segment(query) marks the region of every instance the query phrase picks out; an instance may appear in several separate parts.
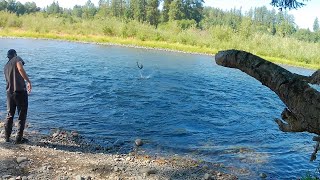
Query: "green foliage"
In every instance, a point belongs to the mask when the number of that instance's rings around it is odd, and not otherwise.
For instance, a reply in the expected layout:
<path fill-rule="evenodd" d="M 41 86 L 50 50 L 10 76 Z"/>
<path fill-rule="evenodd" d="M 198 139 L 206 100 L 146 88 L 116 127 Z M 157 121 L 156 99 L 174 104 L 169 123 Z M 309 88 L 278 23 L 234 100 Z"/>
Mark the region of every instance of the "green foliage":
<path fill-rule="evenodd" d="M 282 8 L 286 9 L 286 8 L 290 9 L 294 8 L 295 9 L 299 8 L 305 5 L 303 2 L 295 0 L 272 0 L 271 4 L 276 7 Z M 301 0 L 304 1 L 309 1 L 307 0 Z"/>
<path fill-rule="evenodd" d="M 53 1 L 53 3 L 51 5 L 47 6 L 46 11 L 48 14 L 59 14 L 63 12 L 63 11 L 62 7 L 60 7 L 58 2 Z"/>
<path fill-rule="evenodd" d="M 119 40 L 114 38 L 130 39 L 120 41 L 129 45 L 131 40 L 133 44 L 143 44 L 148 46 L 157 47 L 172 48 L 203 52 L 208 52 L 213 53 L 219 50 L 229 49 L 233 48 L 248 51 L 275 61 L 299 65 L 305 64 L 320 67 L 320 53 L 316 50 L 320 48 L 320 32 L 311 32 L 310 30 L 300 29 L 294 25 L 293 17 L 285 12 L 270 11 L 264 7 L 251 9 L 251 10 L 243 14 L 241 10 L 233 9 L 226 11 L 214 8 L 205 8 L 201 11 L 203 18 L 199 23 L 194 19 L 187 18 L 191 13 L 191 8 L 186 8 L 188 4 L 193 2 L 180 1 L 181 7 L 181 12 L 184 17 L 180 20 L 169 21 L 164 23 L 160 21 L 160 14 L 158 9 L 155 9 L 159 2 L 158 0 L 131 0 L 129 4 L 125 3 L 121 6 L 125 12 L 122 17 L 121 12 L 118 18 L 112 15 L 112 4 L 108 3 L 108 0 L 101 0 L 97 9 L 89 0 L 85 6 L 76 6 L 71 10 L 63 10 L 57 14 L 45 12 L 39 12 L 32 14 L 24 14 L 10 13 L 6 10 L 0 12 L 0 27 L 6 31 L 14 29 L 19 29 L 29 34 L 36 33 L 40 37 L 64 38 L 69 39 L 104 42 L 117 41 Z M 2 0 L 0 6 L 6 3 Z M 170 3 L 178 2 L 180 0 L 175 0 Z M 117 0 L 121 5 L 122 0 Z M 58 7 L 57 2 L 54 6 Z"/>
<path fill-rule="evenodd" d="M 319 31 L 319 22 L 318 17 L 316 17 L 313 24 L 313 30 L 314 32 Z"/>
<path fill-rule="evenodd" d="M 146 18 L 147 22 L 148 22 L 152 25 L 153 25 L 157 26 L 159 22 L 160 15 L 160 11 L 158 9 L 159 4 L 159 0 L 149 0 L 147 1 L 146 14 Z"/>

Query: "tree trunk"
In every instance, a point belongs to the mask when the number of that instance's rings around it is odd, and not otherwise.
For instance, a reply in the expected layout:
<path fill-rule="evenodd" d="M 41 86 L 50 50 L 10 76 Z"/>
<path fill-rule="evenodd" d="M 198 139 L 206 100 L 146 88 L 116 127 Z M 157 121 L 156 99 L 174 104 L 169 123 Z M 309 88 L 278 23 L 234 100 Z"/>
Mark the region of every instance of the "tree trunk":
<path fill-rule="evenodd" d="M 311 87 L 308 83 L 320 84 L 320 70 L 316 71 L 312 76 L 304 76 L 292 73 L 285 69 L 273 63 L 247 52 L 235 50 L 228 50 L 226 51 L 220 51 L 215 57 L 216 63 L 219 65 L 232 68 L 236 68 L 242 71 L 260 81 L 264 85 L 268 87 L 277 94 L 282 101 L 287 106 L 284 110 L 281 115 L 282 120 L 276 119 L 279 129 L 285 132 L 304 132 L 314 133 L 320 136 L 320 93 L 315 89 Z"/>

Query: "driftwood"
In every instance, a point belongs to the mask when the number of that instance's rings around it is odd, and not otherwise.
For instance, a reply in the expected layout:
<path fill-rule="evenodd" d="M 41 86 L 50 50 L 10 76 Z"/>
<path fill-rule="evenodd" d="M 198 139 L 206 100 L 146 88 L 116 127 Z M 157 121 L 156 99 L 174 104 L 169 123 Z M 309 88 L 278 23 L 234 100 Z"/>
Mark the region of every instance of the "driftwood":
<path fill-rule="evenodd" d="M 307 132 L 316 134 L 320 137 L 320 92 L 319 92 L 308 84 L 320 84 L 320 69 L 310 76 L 306 76 L 295 74 L 271 62 L 265 60 L 248 52 L 235 50 L 219 51 L 215 57 L 216 63 L 219 65 L 231 68 L 236 68 L 242 71 L 260 81 L 264 85 L 268 87 L 278 95 L 278 96 L 287 107 L 284 110 L 281 115 L 281 119 L 277 119 L 275 120 L 278 125 L 280 130 L 286 132 Z M 318 142 L 315 151 L 311 160 L 315 160 L 315 155 L 318 149 L 319 144 Z M 314 140 L 320 142 L 320 138 L 315 137 Z"/>

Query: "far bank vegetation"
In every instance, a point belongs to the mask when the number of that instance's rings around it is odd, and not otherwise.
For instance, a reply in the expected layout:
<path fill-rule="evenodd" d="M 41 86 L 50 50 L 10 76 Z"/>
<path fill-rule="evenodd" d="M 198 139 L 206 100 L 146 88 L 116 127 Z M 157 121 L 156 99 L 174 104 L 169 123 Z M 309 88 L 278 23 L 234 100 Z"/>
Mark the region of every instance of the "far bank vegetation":
<path fill-rule="evenodd" d="M 272 61 L 280 63 L 307 67 L 316 69 L 320 68 L 320 41 L 319 20 L 315 18 L 312 30 L 299 28 L 294 21 L 294 17 L 286 11 L 270 10 L 265 7 L 258 7 L 245 12 L 240 9 L 232 9 L 227 11 L 210 7 L 204 7 L 202 0 L 166 0 L 162 1 L 156 0 L 100 0 L 97 7 L 90 0 L 83 6 L 76 5 L 71 9 L 63 9 L 57 1 L 41 10 L 35 3 L 28 2 L 24 4 L 14 0 L 0 0 L 0 36 L 12 36 L 60 39 L 106 43 L 117 43 L 169 49 L 191 52 L 214 54 L 220 50 L 235 49 L 247 51 Z"/>

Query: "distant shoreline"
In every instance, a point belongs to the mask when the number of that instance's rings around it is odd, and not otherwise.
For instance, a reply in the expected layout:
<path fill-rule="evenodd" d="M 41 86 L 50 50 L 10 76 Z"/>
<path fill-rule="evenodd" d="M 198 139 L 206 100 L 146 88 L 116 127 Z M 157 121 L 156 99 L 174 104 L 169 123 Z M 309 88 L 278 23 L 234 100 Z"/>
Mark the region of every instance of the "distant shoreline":
<path fill-rule="evenodd" d="M 214 57 L 218 51 L 213 49 L 208 52 L 208 48 L 204 49 L 203 52 L 198 52 L 196 51 L 204 48 L 199 47 L 183 45 L 179 44 L 180 47 L 174 48 L 177 45 L 164 42 L 138 41 L 134 40 L 131 41 L 127 39 L 112 38 L 108 39 L 99 39 L 102 37 L 97 37 L 93 36 L 90 38 L 84 36 L 82 37 L 70 35 L 48 34 L 40 34 L 39 37 L 33 37 L 32 35 L 28 35 L 27 32 L 21 32 L 19 31 L 18 35 L 9 35 L 11 34 L 6 35 L 2 34 L 0 28 L 0 38 L 7 39 L 32 39 L 49 40 L 71 42 L 89 44 L 105 45 L 112 46 L 127 47 L 140 49 L 153 50 L 182 53 L 187 54 L 201 55 Z M 312 70 L 316 70 L 320 68 L 314 65 L 301 62 L 296 62 L 283 59 L 275 57 L 271 57 L 256 55 L 271 62 L 281 65 L 285 65 L 297 67 L 304 68 Z M 189 48 L 192 47 L 190 51 L 184 50 L 180 50 L 184 48 Z M 166 48 L 162 47 L 164 46 L 169 46 Z M 140 42 L 142 44 L 136 44 Z"/>

